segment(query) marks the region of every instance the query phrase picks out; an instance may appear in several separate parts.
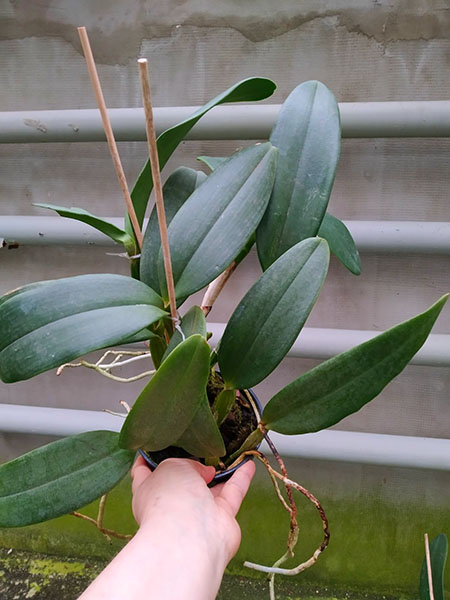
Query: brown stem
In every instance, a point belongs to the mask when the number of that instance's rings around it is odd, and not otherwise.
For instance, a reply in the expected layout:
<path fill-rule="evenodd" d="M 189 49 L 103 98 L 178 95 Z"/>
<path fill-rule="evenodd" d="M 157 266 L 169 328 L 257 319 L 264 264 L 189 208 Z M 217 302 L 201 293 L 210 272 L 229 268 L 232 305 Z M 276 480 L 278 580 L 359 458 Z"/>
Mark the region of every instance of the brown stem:
<path fill-rule="evenodd" d="M 147 63 L 147 59 L 141 57 L 138 61 L 144 107 L 146 119 L 146 129 L 151 169 L 154 187 L 157 212 L 161 241 L 168 292 L 171 316 L 176 322 L 177 318 L 175 292 L 169 244 L 165 211 L 163 197 L 156 137 L 154 126 L 153 113 L 149 77 Z"/>
<path fill-rule="evenodd" d="M 85 27 L 77 27 L 86 61 L 88 71 L 101 116 L 105 133 L 115 169 L 130 218 L 137 241 L 140 249 L 142 248 L 142 234 L 129 191 L 125 175 L 120 158 L 108 114 L 100 82 L 95 64 L 86 29 Z"/>
<path fill-rule="evenodd" d="M 433 585 L 432 572 L 430 552 L 428 534 L 426 533 L 424 534 L 425 548 L 426 563 L 427 569 L 427 574 L 430 600 L 434 600 L 434 594 Z"/>
<path fill-rule="evenodd" d="M 220 274 L 217 278 L 210 283 L 205 293 L 201 304 L 201 308 L 204 313 L 205 317 L 209 314 L 216 300 L 237 266 L 236 261 L 233 261 L 227 268 L 224 272 Z"/>

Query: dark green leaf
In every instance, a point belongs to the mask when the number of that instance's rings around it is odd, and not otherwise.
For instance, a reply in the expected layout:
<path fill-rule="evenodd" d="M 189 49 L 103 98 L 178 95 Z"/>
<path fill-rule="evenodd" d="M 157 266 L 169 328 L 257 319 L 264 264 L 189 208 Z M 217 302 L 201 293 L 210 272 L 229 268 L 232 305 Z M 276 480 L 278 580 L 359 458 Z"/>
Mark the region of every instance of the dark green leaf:
<path fill-rule="evenodd" d="M 327 272 L 329 259 L 329 250 L 326 242 L 319 238 L 312 238 L 299 243 L 284 254 L 264 273 L 249 291 L 237 307 L 226 328 L 219 347 L 218 354 L 220 370 L 227 386 L 239 389 L 247 389 L 262 381 L 280 362 L 287 353 L 298 335 L 318 296 Z"/>
<path fill-rule="evenodd" d="M 133 256 L 137 252 L 134 238 L 126 232 L 122 230 L 118 227 L 101 218 L 94 215 L 83 209 L 73 207 L 67 208 L 46 203 L 35 203 L 34 205 L 39 207 L 46 208 L 56 211 L 59 215 L 86 223 L 109 237 L 116 242 L 123 245 L 129 254 Z"/>
<path fill-rule="evenodd" d="M 161 450 L 177 442 L 192 421 L 204 396 L 209 373 L 210 347 L 202 336 L 194 335 L 179 344 L 165 360 L 137 399 L 122 428 L 120 435 L 120 446 L 132 449 L 142 448 L 149 451 Z"/>
<path fill-rule="evenodd" d="M 58 517 L 82 507 L 107 492 L 118 483 L 128 471 L 134 459 L 134 453 L 118 448 L 118 434 L 110 431 L 93 431 L 62 439 L 32 451 L 0 467 L 0 527 L 19 527 Z"/>
<path fill-rule="evenodd" d="M 338 106 L 332 93 L 322 83 L 315 81 L 308 81 L 295 88 L 283 105 L 270 138 L 271 143 L 279 149 L 279 158 L 273 192 L 266 212 L 257 230 L 257 247 L 261 265 L 265 269 L 288 249 L 302 240 L 317 235 L 328 204 L 338 162 L 340 147 L 340 123 Z"/>
<path fill-rule="evenodd" d="M 276 87 L 272 80 L 256 77 L 243 80 L 232 86 L 208 102 L 183 121 L 162 133 L 158 138 L 157 143 L 160 168 L 163 168 L 174 151 L 187 134 L 203 115 L 216 106 L 228 102 L 248 102 L 262 100 L 272 95 Z M 147 161 L 132 191 L 131 196 L 138 220 L 141 226 L 143 221 L 149 197 L 153 187 L 150 165 Z M 125 230 L 133 236 L 131 224 L 127 214 Z"/>
<path fill-rule="evenodd" d="M 429 543 L 430 551 L 430 559 L 431 565 L 434 600 L 444 600 L 445 596 L 444 591 L 444 573 L 448 550 L 448 543 L 446 535 L 442 533 L 435 538 Z M 424 558 L 421 571 L 420 580 L 420 600 L 430 600 L 429 584 L 428 579 L 426 559 Z"/>
<path fill-rule="evenodd" d="M 5 296 L 0 303 L 0 328 L 2 335 L 0 342 L 0 374 L 3 381 L 10 383 L 28 378 L 62 364 L 88 352 L 121 343 L 167 314 L 161 308 L 162 300 L 151 288 L 136 280 L 120 275 L 101 274 L 97 275 L 87 275 L 43 282 L 23 287 Z"/>
<path fill-rule="evenodd" d="M 361 262 L 359 253 L 351 234 L 345 224 L 340 220 L 329 213 L 326 213 L 319 229 L 318 236 L 327 240 L 331 251 L 343 264 L 348 269 L 355 275 L 359 275 L 361 271 Z"/>
<path fill-rule="evenodd" d="M 218 276 L 238 254 L 254 231 L 265 210 L 272 186 L 276 165 L 276 150 L 268 142 L 244 149 L 211 174 L 206 180 L 189 198 L 177 212 L 168 229 L 175 288 L 177 298 L 186 297 L 202 288 Z M 160 251 L 158 266 L 160 289 L 165 298 L 166 292 L 163 258 Z"/>
<path fill-rule="evenodd" d="M 285 434 L 299 434 L 318 431 L 334 425 L 347 416 L 357 411 L 368 402 L 377 396 L 394 377 L 399 374 L 424 343 L 448 296 L 442 298 L 425 312 L 392 328 L 372 339 L 350 350 L 328 360 L 303 375 L 276 394 L 265 407 L 262 421 L 266 428 Z"/>
<path fill-rule="evenodd" d="M 181 320 L 180 325 L 181 330 L 183 333 L 185 339 L 195 334 L 199 334 L 206 339 L 207 332 L 206 327 L 206 320 L 203 312 L 199 306 L 192 306 L 186 313 Z M 163 357 L 163 360 L 172 352 L 174 348 L 180 344 L 183 340 L 180 330 L 176 330 L 172 336 Z"/>
<path fill-rule="evenodd" d="M 191 423 L 175 445 L 181 447 L 194 456 L 203 458 L 210 457 L 219 457 L 224 456 L 226 451 L 223 440 L 215 420 L 212 414 L 206 394 L 205 394 L 197 411 Z"/>
<path fill-rule="evenodd" d="M 206 175 L 199 171 L 184 167 L 180 167 L 173 172 L 167 180 L 163 188 L 163 194 L 167 227 L 179 209 L 198 186 L 206 179 Z M 154 289 L 159 290 L 159 282 L 157 268 L 157 264 L 161 243 L 157 214 L 155 205 L 151 213 L 148 225 L 145 232 L 140 264 L 140 279 L 145 282 Z"/>
<path fill-rule="evenodd" d="M 209 167 L 211 171 L 213 171 L 218 167 L 220 166 L 230 158 L 228 157 L 220 157 L 202 156 L 198 156 L 197 159 L 198 160 L 203 163 Z"/>

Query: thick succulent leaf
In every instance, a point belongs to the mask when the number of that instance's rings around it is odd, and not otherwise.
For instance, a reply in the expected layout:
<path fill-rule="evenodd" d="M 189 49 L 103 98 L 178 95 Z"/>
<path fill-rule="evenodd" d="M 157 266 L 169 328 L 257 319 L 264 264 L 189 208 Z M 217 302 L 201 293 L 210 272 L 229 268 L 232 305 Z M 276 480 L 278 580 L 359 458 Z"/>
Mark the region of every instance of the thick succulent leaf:
<path fill-rule="evenodd" d="M 180 167 L 173 172 L 167 180 L 163 188 L 163 194 L 167 227 L 179 209 L 198 186 L 206 179 L 206 175 L 199 171 L 184 167 Z M 157 264 L 161 243 L 156 207 L 154 205 L 145 233 L 143 246 L 141 254 L 140 269 L 140 279 L 145 282 L 154 289 L 159 290 L 159 281 L 158 277 Z"/>
<path fill-rule="evenodd" d="M 9 383 L 26 379 L 94 350 L 121 343 L 167 314 L 161 308 L 162 300 L 151 288 L 136 280 L 120 275 L 101 274 L 80 276 L 31 284 L 4 296 L 0 304 L 0 329 L 2 333 L 0 341 L 0 377 Z"/>
<path fill-rule="evenodd" d="M 217 397 L 214 403 L 213 409 L 216 416 L 217 423 L 221 425 L 233 407 L 236 401 L 236 390 L 227 388 L 221 391 Z"/>
<path fill-rule="evenodd" d="M 267 268 L 288 249 L 302 240 L 317 235 L 328 204 L 337 166 L 340 149 L 340 122 L 338 106 L 333 94 L 322 83 L 315 81 L 308 81 L 295 88 L 282 107 L 270 138 L 271 143 L 279 149 L 279 158 L 273 192 L 266 212 L 257 230 L 257 245 L 259 258 L 263 269 Z"/>
<path fill-rule="evenodd" d="M 193 335 L 198 334 L 206 339 L 207 331 L 205 315 L 199 306 L 192 306 L 182 318 L 180 324 L 180 328 L 185 339 Z M 172 352 L 174 348 L 180 344 L 183 340 L 181 333 L 177 328 L 172 336 L 165 352 L 163 356 L 163 360 Z"/>
<path fill-rule="evenodd" d="M 331 358 L 298 378 L 275 395 L 266 406 L 263 413 L 262 422 L 266 428 L 285 434 L 300 434 L 318 431 L 336 424 L 345 417 L 357 411 L 378 395 L 393 378 L 400 373 L 423 344 L 449 295 L 442 298 L 426 311 L 392 328 L 372 339 L 348 351 Z"/>
<path fill-rule="evenodd" d="M 120 435 L 120 447 L 132 449 L 141 448 L 150 451 L 161 450 L 177 442 L 192 421 L 204 396 L 209 373 L 210 348 L 205 339 L 199 334 L 190 337 L 176 347 L 172 353 L 166 358 L 150 381 L 141 393 L 124 423 Z"/>
<path fill-rule="evenodd" d="M 256 77 L 243 80 L 224 91 L 201 107 L 185 120 L 165 131 L 158 137 L 157 144 L 160 168 L 163 168 L 174 151 L 187 134 L 203 115 L 216 106 L 223 103 L 240 102 L 248 102 L 262 100 L 272 95 L 277 86 L 270 79 Z M 132 191 L 131 196 L 138 220 L 142 227 L 143 221 L 149 197 L 153 187 L 153 183 L 149 161 L 147 161 Z M 125 220 L 125 229 L 130 235 L 134 235 L 128 215 Z"/>
<path fill-rule="evenodd" d="M 446 535 L 442 533 L 435 538 L 429 543 L 434 600 L 444 600 L 445 596 L 444 591 L 444 573 L 448 550 L 448 541 Z M 429 586 L 427 570 L 426 558 L 424 558 L 421 570 L 420 579 L 420 600 L 431 600 Z"/>
<path fill-rule="evenodd" d="M 175 445 L 181 447 L 194 456 L 203 458 L 210 457 L 219 457 L 224 456 L 226 452 L 223 439 L 212 413 L 206 394 L 205 394 L 195 415 L 189 426 Z"/>
<path fill-rule="evenodd" d="M 118 447 L 118 434 L 110 431 L 92 431 L 56 441 L 32 451 L 10 462 L 0 466 L 0 527 L 18 527 L 40 522 L 67 514 L 89 503 L 107 492 L 119 482 L 128 471 L 134 459 L 134 453 Z"/>
<path fill-rule="evenodd" d="M 218 360 L 221 373 L 226 383 L 226 387 L 240 389 L 250 388 L 260 382 L 279 364 L 294 342 L 309 314 L 318 296 L 327 272 L 329 260 L 329 250 L 326 242 L 318 237 L 300 242 L 280 257 L 259 279 L 249 291 L 235 310 L 226 328 L 218 349 Z"/>
<path fill-rule="evenodd" d="M 244 149 L 211 174 L 206 180 L 189 198 L 177 212 L 168 229 L 176 296 L 180 298 L 186 297 L 202 288 L 218 276 L 238 254 L 256 228 L 265 210 L 272 188 L 276 165 L 276 150 L 269 142 Z M 160 288 L 163 298 L 167 296 L 162 254 L 160 251 L 158 263 Z"/>
<path fill-rule="evenodd" d="M 347 268 L 354 274 L 358 276 L 361 272 L 361 260 L 358 250 L 351 234 L 345 224 L 340 220 L 329 213 L 326 213 L 319 229 L 318 236 L 327 240 L 331 251 L 342 263 Z"/>
<path fill-rule="evenodd" d="M 116 242 L 123 245 L 128 253 L 132 255 L 136 254 L 136 246 L 134 238 L 125 231 L 103 219 L 94 215 L 83 209 L 74 207 L 68 208 L 46 203 L 35 203 L 34 205 L 39 207 L 46 208 L 56 211 L 59 215 L 65 217 L 80 221 L 89 225 L 106 235 Z"/>
<path fill-rule="evenodd" d="M 198 160 L 206 165 L 212 171 L 213 171 L 218 167 L 220 166 L 230 158 L 228 157 L 220 157 L 202 156 L 198 156 L 197 159 Z"/>

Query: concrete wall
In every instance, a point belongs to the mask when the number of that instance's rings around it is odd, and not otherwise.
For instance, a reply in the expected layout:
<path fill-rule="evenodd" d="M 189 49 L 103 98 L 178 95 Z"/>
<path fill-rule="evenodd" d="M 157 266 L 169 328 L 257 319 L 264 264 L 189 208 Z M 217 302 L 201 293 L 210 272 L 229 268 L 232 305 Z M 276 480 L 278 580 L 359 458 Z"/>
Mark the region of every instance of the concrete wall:
<path fill-rule="evenodd" d="M 200 104 L 238 80 L 255 74 L 272 77 L 279 88 L 269 102 L 281 102 L 298 83 L 314 77 L 331 87 L 339 101 L 410 100 L 440 100 L 448 98 L 450 14 L 446 0 L 426 1 L 289 0 L 277 3 L 267 0 L 251 2 L 192 0 L 101 2 L 58 0 L 33 3 L 17 0 L 0 5 L 0 106 L 5 110 L 91 108 L 95 106 L 75 26 L 86 25 L 109 107 L 140 106 L 136 56 L 149 58 L 155 106 Z M 449 221 L 448 203 L 450 139 L 377 139 L 344 141 L 338 174 L 330 205 L 332 213 L 344 219 Z M 357 279 L 333 260 L 323 293 L 310 318 L 308 326 L 382 330 L 423 310 L 450 288 L 448 256 L 363 255 L 363 274 Z M 31 204 L 39 201 L 82 207 L 102 216 L 123 215 L 122 200 L 105 143 L 80 144 L 10 145 L 0 147 L 0 215 L 45 215 Z M 447 438 L 450 424 L 448 405 L 449 369 L 411 366 L 370 405 L 336 426 L 341 429 Z M 127 261 L 98 248 L 20 247 L 0 250 L 0 293 L 32 281 L 92 272 L 127 273 Z M 119 398 L 132 402 L 141 387 L 137 383 L 117 388 L 92 373 L 70 372 L 57 379 L 53 373 L 42 374 L 33 380 L 8 386 L 0 384 L 0 402 L 81 408 L 116 408 Z M 260 270 L 253 255 L 236 273 L 210 318 L 223 322 Z M 399 479 L 419 495 L 430 512 L 431 529 L 440 532 L 443 509 L 433 516 L 433 504 L 442 504 L 445 475 L 435 475 L 440 483 L 425 490 L 416 472 L 405 470 Z M 163 173 L 181 164 L 199 168 L 194 158 L 200 154 L 225 155 L 246 142 L 185 142 Z M 263 401 L 317 361 L 288 358 L 259 390 Z M 145 143 L 120 143 L 120 150 L 129 182 L 133 182 L 146 156 Z M 0 437 L 0 451 L 5 458 L 41 441 L 36 439 L 4 435 Z M 374 481 L 355 475 L 349 484 L 348 495 L 376 494 Z M 450 308 L 445 308 L 433 332 L 450 333 Z M 362 509 L 357 529 L 370 522 L 371 515 Z M 386 468 L 386 477 L 397 481 L 394 472 Z M 420 541 L 423 531 L 418 527 L 417 537 Z"/>

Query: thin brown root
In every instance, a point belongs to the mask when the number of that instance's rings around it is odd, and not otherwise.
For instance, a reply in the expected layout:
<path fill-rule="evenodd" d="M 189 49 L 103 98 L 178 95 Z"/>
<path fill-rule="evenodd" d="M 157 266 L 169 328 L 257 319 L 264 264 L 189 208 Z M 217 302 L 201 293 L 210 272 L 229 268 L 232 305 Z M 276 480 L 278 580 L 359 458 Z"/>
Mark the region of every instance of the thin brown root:
<path fill-rule="evenodd" d="M 277 566 L 269 567 L 246 561 L 243 565 L 249 568 L 270 574 L 296 575 L 310 567 L 315 563 L 320 555 L 328 546 L 330 535 L 328 528 L 328 520 L 323 508 L 317 498 L 305 488 L 272 468 L 266 457 L 262 453 L 257 450 L 252 450 L 244 453 L 241 458 L 245 456 L 255 456 L 264 464 L 271 475 L 276 478 L 281 480 L 285 485 L 295 489 L 308 498 L 314 505 L 317 509 L 320 515 L 324 532 L 324 537 L 321 544 L 310 558 L 293 569 L 285 569 Z M 291 543 L 296 543 L 298 534 L 298 528 L 292 536 Z M 289 547 L 288 552 L 276 562 L 279 564 L 285 560 L 286 555 L 289 555 Z M 273 578 L 271 577 L 271 586 L 273 592 Z"/>
<path fill-rule="evenodd" d="M 74 516 L 81 519 L 91 523 L 101 532 L 110 544 L 112 543 L 111 536 L 120 539 L 125 540 L 129 540 L 134 536 L 127 534 L 122 534 L 110 529 L 103 527 L 103 522 L 107 498 L 107 494 L 105 494 L 100 498 L 97 519 L 94 519 L 88 516 L 81 513 L 75 511 L 71 513 Z"/>

